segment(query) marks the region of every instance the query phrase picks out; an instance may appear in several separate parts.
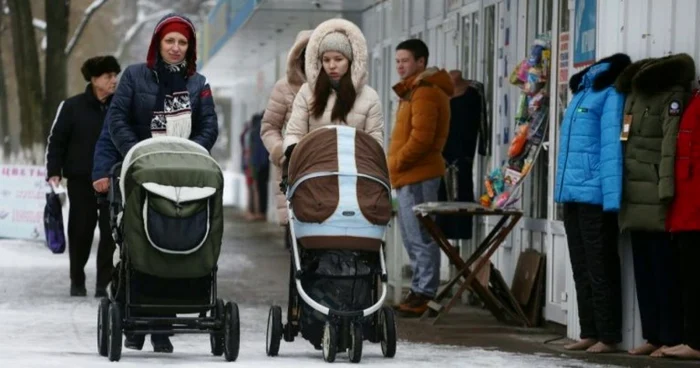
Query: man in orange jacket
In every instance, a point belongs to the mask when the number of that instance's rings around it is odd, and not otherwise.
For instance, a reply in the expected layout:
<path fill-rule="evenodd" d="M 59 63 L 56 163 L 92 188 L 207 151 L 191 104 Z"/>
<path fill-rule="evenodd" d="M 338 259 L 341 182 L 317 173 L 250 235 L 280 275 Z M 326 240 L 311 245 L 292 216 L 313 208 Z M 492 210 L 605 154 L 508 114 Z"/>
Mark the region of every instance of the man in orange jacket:
<path fill-rule="evenodd" d="M 426 311 L 428 301 L 435 296 L 440 280 L 440 249 L 427 232 L 422 228 L 412 210 L 413 206 L 426 202 L 437 201 L 440 181 L 445 172 L 445 165 L 442 155 L 442 151 L 448 137 L 450 116 L 450 97 L 453 93 L 454 86 L 448 73 L 444 69 L 426 68 L 430 52 L 424 42 L 418 39 L 412 39 L 400 43 L 396 49 L 396 67 L 402 81 L 393 87 L 400 100 L 390 145 L 388 159 L 392 186 L 397 190 L 398 200 L 398 215 L 403 242 L 409 256 L 413 273 L 411 290 L 399 306 L 399 311 L 405 316 L 419 316 Z"/>

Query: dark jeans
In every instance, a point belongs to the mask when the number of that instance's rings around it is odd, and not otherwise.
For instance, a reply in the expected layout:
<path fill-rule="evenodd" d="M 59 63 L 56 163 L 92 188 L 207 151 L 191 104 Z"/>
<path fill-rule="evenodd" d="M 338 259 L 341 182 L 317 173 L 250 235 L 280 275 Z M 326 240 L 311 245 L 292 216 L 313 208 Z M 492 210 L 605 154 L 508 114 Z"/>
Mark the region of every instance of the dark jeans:
<path fill-rule="evenodd" d="M 109 283 L 113 267 L 112 260 L 115 247 L 111 234 L 108 204 L 98 205 L 95 193 L 90 178 L 69 178 L 67 185 L 68 197 L 70 203 L 68 225 L 68 236 L 70 267 L 70 277 L 73 285 L 84 286 L 86 281 L 84 269 L 89 259 L 96 226 L 99 220 L 100 237 L 97 255 L 97 278 L 96 283 L 97 287 L 104 288 Z"/>
<path fill-rule="evenodd" d="M 683 321 L 682 292 L 678 275 L 679 262 L 676 245 L 671 242 L 670 234 L 663 232 L 631 232 L 631 237 L 637 297 L 639 305 L 643 336 L 649 343 L 658 346 L 674 346 L 682 342 Z"/>
<path fill-rule="evenodd" d="M 688 345 L 695 350 L 700 350 L 700 268 L 697 261 L 700 260 L 700 232 L 682 232 L 675 234 L 680 251 L 680 264 L 682 283 L 683 299 L 684 321 L 683 343 Z"/>
<path fill-rule="evenodd" d="M 622 310 L 621 305 L 621 278 L 620 263 L 617 244 L 618 240 L 617 214 L 603 212 L 602 206 L 567 202 L 564 206 L 564 221 L 572 268 L 576 289 L 581 331 L 580 339 L 592 338 L 607 344 L 621 343 Z"/>

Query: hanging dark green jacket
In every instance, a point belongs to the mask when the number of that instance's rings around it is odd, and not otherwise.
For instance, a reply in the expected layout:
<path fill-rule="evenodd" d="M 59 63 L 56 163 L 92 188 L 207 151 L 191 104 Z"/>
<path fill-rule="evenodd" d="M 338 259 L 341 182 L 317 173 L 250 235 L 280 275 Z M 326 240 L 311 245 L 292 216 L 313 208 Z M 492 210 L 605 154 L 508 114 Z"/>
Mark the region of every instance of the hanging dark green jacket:
<path fill-rule="evenodd" d="M 674 197 L 674 164 L 677 136 L 680 119 L 691 92 L 691 83 L 695 76 L 695 62 L 688 54 L 677 54 L 661 58 L 644 59 L 630 65 L 617 79 L 616 88 L 627 96 L 624 113 L 631 116 L 628 140 L 623 142 L 624 159 L 622 204 L 619 214 L 619 230 L 644 231 L 665 231 L 665 222 L 667 207 Z"/>

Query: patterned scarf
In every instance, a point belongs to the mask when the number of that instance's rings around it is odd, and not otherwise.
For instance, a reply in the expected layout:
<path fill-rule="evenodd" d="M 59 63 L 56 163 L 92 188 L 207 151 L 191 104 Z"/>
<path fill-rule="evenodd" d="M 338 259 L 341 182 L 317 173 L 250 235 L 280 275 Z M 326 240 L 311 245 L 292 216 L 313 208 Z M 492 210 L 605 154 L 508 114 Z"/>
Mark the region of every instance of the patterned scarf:
<path fill-rule="evenodd" d="M 153 136 L 175 136 L 188 139 L 191 133 L 191 110 L 189 93 L 186 86 L 187 62 L 183 60 L 180 64 L 168 64 L 159 58 L 156 64 L 155 70 L 159 86 L 159 91 L 156 99 L 156 103 L 153 109 L 154 113 L 151 123 L 151 131 Z"/>

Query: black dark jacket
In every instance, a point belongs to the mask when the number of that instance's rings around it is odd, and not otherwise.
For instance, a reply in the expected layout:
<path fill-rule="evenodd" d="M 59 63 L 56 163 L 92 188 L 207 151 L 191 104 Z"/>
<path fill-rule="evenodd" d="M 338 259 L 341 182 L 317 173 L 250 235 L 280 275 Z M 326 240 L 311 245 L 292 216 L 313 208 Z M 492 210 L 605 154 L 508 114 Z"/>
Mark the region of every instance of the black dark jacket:
<path fill-rule="evenodd" d="M 84 93 L 79 94 L 65 100 L 59 104 L 48 139 L 46 158 L 47 172 L 47 177 L 60 176 L 70 179 L 78 177 L 85 178 L 90 178 L 93 167 L 93 157 L 96 143 L 100 135 L 110 102 L 111 96 L 103 103 L 96 98 L 91 84 L 88 84 Z"/>

